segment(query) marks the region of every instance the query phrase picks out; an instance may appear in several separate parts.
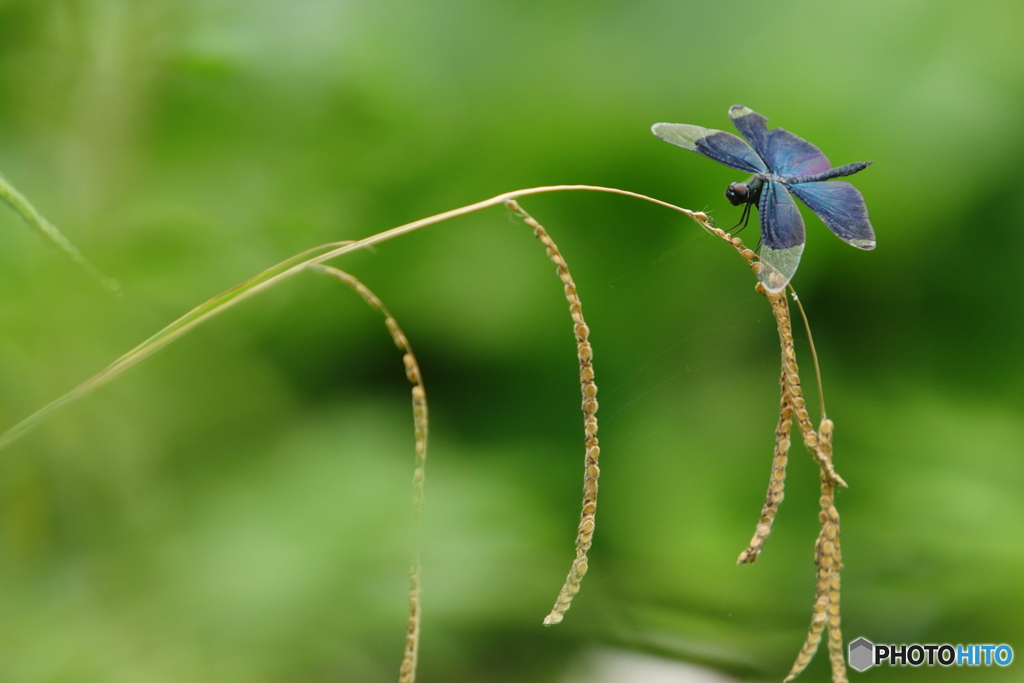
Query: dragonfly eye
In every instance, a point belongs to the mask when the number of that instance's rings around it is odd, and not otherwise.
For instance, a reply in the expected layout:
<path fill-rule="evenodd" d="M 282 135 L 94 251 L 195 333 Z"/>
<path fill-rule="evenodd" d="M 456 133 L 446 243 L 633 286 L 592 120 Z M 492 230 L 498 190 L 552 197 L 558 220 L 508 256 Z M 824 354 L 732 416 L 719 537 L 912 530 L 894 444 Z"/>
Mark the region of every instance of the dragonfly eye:
<path fill-rule="evenodd" d="M 738 183 L 734 182 L 729 185 L 726 191 L 725 195 L 732 205 L 737 206 L 748 203 L 748 197 L 749 195 L 747 186 L 742 183 Z"/>

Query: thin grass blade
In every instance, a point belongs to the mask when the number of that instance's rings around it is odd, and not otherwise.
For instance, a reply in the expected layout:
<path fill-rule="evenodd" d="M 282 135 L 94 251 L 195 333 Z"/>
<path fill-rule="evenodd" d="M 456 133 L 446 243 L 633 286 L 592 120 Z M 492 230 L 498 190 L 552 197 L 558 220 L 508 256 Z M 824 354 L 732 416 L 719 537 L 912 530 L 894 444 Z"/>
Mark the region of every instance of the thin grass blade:
<path fill-rule="evenodd" d="M 13 209 L 25 222 L 28 226 L 40 234 L 44 240 L 63 252 L 84 270 L 93 279 L 110 292 L 114 294 L 120 294 L 121 288 L 119 283 L 115 280 L 106 276 L 93 266 L 67 238 L 35 209 L 28 199 L 7 182 L 4 178 L 0 175 L 0 199 Z"/>

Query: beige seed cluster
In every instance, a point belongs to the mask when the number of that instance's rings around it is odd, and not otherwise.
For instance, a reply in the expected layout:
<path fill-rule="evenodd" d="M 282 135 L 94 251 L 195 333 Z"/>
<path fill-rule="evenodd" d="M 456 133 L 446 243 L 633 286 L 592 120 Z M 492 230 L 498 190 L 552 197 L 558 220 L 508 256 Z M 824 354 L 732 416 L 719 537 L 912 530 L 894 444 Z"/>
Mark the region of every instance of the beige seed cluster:
<path fill-rule="evenodd" d="M 403 657 L 401 662 L 399 683 L 415 683 L 420 635 L 421 604 L 420 567 L 418 559 L 413 561 L 410 573 L 410 589 L 408 603 L 407 628 Z"/>
<path fill-rule="evenodd" d="M 793 406 L 793 414 L 806 446 L 833 484 L 847 487 L 846 483 L 836 472 L 833 465 L 830 451 L 823 448 L 812 425 L 802 391 L 797 364 L 787 297 L 784 292 L 774 293 L 764 292 L 771 304 L 776 318 L 782 350 L 782 371 Z M 758 290 L 764 290 L 760 285 Z"/>
<path fill-rule="evenodd" d="M 792 405 L 785 376 L 781 378 L 782 394 L 780 409 L 780 418 L 776 431 L 775 450 L 767 496 L 754 535 L 748 547 L 739 556 L 737 564 L 751 563 L 755 562 L 771 532 L 778 508 L 784 497 L 784 488 L 789 449 L 791 444 L 792 414 Z"/>
<path fill-rule="evenodd" d="M 840 624 L 840 571 L 842 567 L 839 515 L 834 503 L 834 483 L 823 467 L 821 479 L 821 491 L 819 519 L 821 523 L 821 530 L 815 544 L 815 562 L 817 570 L 816 596 L 811 624 L 807 638 L 785 682 L 792 681 L 808 664 L 819 646 L 823 631 L 827 629 L 833 683 L 848 683 Z M 831 448 L 833 424 L 827 418 L 822 420 L 818 435 L 821 448 L 831 456 Z"/>
<path fill-rule="evenodd" d="M 412 397 L 415 438 L 415 469 L 413 479 L 414 492 L 413 496 L 414 510 L 417 526 L 420 524 L 424 502 L 424 484 L 428 429 L 428 414 L 426 396 L 419 367 L 408 340 L 396 320 L 376 295 L 352 275 L 333 267 L 321 265 L 311 265 L 312 269 L 332 277 L 351 287 L 372 307 L 380 311 L 385 317 L 385 324 L 399 350 L 403 352 L 403 361 L 407 378 L 412 385 Z M 417 554 L 411 565 L 406 639 L 400 671 L 399 683 L 415 683 L 420 635 L 421 609 L 421 591 L 420 576 L 421 568 Z"/>
<path fill-rule="evenodd" d="M 544 625 L 553 625 L 561 622 L 575 595 L 579 591 L 581 582 L 588 569 L 587 553 L 592 544 L 595 522 L 598 486 L 600 450 L 597 437 L 598 425 L 596 415 L 598 408 L 597 387 L 594 381 L 593 350 L 588 340 L 589 330 L 583 317 L 581 303 L 567 265 L 556 245 L 541 225 L 526 212 L 513 200 L 507 200 L 505 205 L 534 229 L 534 234 L 546 248 L 547 254 L 555 265 L 557 274 L 564 284 L 564 289 L 573 321 L 579 361 L 585 438 L 584 492 L 581 516 L 576 539 L 576 556 L 563 587 L 552 610 L 544 619 Z"/>

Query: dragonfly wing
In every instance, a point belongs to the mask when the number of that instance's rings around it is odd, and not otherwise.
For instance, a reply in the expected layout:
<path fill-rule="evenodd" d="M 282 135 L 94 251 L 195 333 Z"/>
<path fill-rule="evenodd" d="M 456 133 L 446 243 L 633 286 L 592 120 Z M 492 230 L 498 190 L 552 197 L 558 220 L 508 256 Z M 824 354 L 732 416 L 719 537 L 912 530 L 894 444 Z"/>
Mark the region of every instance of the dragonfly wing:
<path fill-rule="evenodd" d="M 843 181 L 818 182 L 800 183 L 789 186 L 790 191 L 803 201 L 839 238 L 851 245 L 866 250 L 874 249 L 876 244 L 874 231 L 869 221 L 866 206 L 861 193 L 850 183 Z"/>
<path fill-rule="evenodd" d="M 729 116 L 735 126 L 763 160 L 769 161 L 767 142 L 767 118 L 743 105 L 734 105 L 729 110 Z"/>
<path fill-rule="evenodd" d="M 670 143 L 702 154 L 732 168 L 750 173 L 763 173 L 769 169 L 760 157 L 744 140 L 730 133 L 686 124 L 658 123 L 652 126 L 652 132 L 658 137 Z"/>
<path fill-rule="evenodd" d="M 761 228 L 761 246 L 759 252 L 761 267 L 759 278 L 768 291 L 776 293 L 783 290 L 795 274 L 804 248 L 805 234 L 803 219 L 795 202 L 783 184 L 770 181 L 765 184 L 760 198 L 759 213 Z"/>
<path fill-rule="evenodd" d="M 784 176 L 791 175 L 801 175 L 819 173 L 828 170 L 831 165 L 828 159 L 821 150 L 811 143 L 781 128 L 777 128 L 768 132 L 766 136 L 766 149 L 762 156 L 773 173 Z"/>

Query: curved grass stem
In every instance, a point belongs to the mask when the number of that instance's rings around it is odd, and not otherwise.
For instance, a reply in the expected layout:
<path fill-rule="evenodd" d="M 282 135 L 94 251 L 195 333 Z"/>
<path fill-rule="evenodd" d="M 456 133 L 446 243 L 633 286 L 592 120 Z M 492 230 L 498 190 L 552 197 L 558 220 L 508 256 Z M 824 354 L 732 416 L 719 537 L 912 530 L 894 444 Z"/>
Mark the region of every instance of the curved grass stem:
<path fill-rule="evenodd" d="M 642 199 L 686 214 L 706 227 L 708 218 L 702 213 L 695 212 L 640 194 L 614 188 L 582 185 L 561 185 L 532 188 L 505 193 L 492 198 L 393 228 L 360 240 L 330 243 L 303 252 L 277 264 L 248 280 L 214 297 L 189 311 L 119 358 L 98 373 L 60 397 L 28 416 L 0 435 L 0 449 L 9 445 L 57 410 L 86 395 L 133 367 L 215 315 L 240 302 L 304 270 L 311 265 L 320 264 L 345 254 L 381 243 L 443 221 L 504 203 L 517 197 L 560 191 L 592 191 L 616 194 Z"/>
<path fill-rule="evenodd" d="M 827 416 L 823 388 L 822 376 L 818 358 L 808 317 L 800 299 L 797 295 L 791 284 L 789 286 L 792 298 L 796 303 L 801 315 L 807 335 L 809 347 L 815 371 L 819 400 L 820 417 L 824 420 Z"/>

